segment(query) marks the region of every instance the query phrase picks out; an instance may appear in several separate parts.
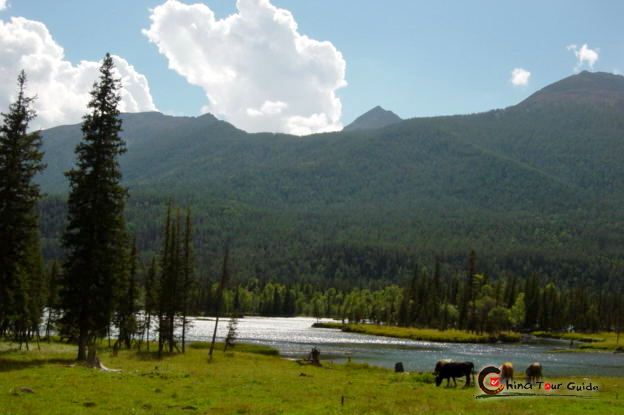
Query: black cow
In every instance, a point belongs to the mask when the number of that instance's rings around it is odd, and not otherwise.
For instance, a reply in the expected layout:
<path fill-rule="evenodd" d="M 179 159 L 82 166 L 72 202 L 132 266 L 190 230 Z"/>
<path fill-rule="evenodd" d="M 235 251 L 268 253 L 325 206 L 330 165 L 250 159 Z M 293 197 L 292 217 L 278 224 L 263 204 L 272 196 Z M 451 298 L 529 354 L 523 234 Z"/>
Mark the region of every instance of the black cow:
<path fill-rule="evenodd" d="M 532 383 L 539 380 L 542 376 L 542 365 L 538 362 L 533 362 L 535 363 L 530 364 L 526 370 L 527 382 L 528 382 Z"/>
<path fill-rule="evenodd" d="M 437 367 L 438 371 L 435 381 L 437 387 L 442 383 L 443 379 L 447 379 L 447 388 L 450 384 L 450 380 L 452 377 L 455 387 L 456 385 L 456 377 L 466 377 L 466 386 L 470 386 L 470 380 L 474 373 L 474 364 L 471 362 L 448 362 Z"/>
<path fill-rule="evenodd" d="M 442 359 L 437 362 L 434 371 L 434 375 L 436 375 L 437 376 L 442 366 L 453 361 L 452 359 Z"/>

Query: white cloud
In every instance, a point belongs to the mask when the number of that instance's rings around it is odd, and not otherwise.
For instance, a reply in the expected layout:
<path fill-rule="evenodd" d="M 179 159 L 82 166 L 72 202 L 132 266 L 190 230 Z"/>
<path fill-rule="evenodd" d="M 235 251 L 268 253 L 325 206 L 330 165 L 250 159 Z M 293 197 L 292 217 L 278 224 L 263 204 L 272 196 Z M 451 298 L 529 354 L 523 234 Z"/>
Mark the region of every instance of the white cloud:
<path fill-rule="evenodd" d="M 0 0 L 0 11 L 5 10 L 7 7 L 7 0 Z"/>
<path fill-rule="evenodd" d="M 577 59 L 577 64 L 575 68 L 576 71 L 580 70 L 585 65 L 591 69 L 593 69 L 594 64 L 596 63 L 599 58 L 599 49 L 590 49 L 587 44 L 583 44 L 580 48 L 580 50 L 576 44 L 567 45 L 567 49 L 573 51 Z"/>
<path fill-rule="evenodd" d="M 510 80 L 513 85 L 518 86 L 526 86 L 529 82 L 532 73 L 522 68 L 514 68 L 511 72 L 511 76 Z"/>
<path fill-rule="evenodd" d="M 187 5 L 175 0 L 169 0 L 151 11 L 151 26 L 143 32 L 168 60 L 169 67 L 186 78 L 189 83 L 199 86 L 205 91 L 209 103 L 203 108 L 247 131 L 279 131 L 302 135 L 318 132 L 340 130 L 341 102 L 334 91 L 345 85 L 345 62 L 341 53 L 329 42 L 315 40 L 299 33 L 296 21 L 289 11 L 277 8 L 267 0 L 237 0 L 237 13 L 217 21 L 212 10 L 204 4 Z"/>
<path fill-rule="evenodd" d="M 90 97 L 89 93 L 99 74 L 99 62 L 83 61 L 76 65 L 64 59 L 63 47 L 57 44 L 43 23 L 13 16 L 8 22 L 0 21 L 0 77 L 3 81 L 0 85 L 0 109 L 4 112 L 15 96 L 17 75 L 21 69 L 25 69 L 28 79 L 27 94 L 38 96 L 34 105 L 38 115 L 33 124 L 33 128 L 44 128 L 64 124 L 80 122 L 81 118 L 87 110 L 86 106 Z M 156 109 L 151 96 L 147 79 L 124 59 L 118 56 L 113 56 L 118 76 L 121 77 L 123 86 L 120 110 L 124 112 L 150 111 Z"/>

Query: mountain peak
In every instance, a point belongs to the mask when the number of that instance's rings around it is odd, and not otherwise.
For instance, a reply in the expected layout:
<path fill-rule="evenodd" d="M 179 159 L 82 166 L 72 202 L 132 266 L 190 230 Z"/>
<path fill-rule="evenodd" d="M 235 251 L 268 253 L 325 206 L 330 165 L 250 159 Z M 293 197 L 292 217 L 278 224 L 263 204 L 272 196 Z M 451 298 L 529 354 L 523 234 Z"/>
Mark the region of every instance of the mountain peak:
<path fill-rule="evenodd" d="M 519 106 L 537 106 L 553 104 L 567 104 L 571 103 L 576 104 L 580 103 L 596 105 L 624 105 L 624 76 L 603 72 L 594 72 L 584 71 L 568 77 L 547 86 L 536 92 L 520 103 Z"/>
<path fill-rule="evenodd" d="M 381 128 L 402 121 L 400 117 L 393 112 L 385 109 L 378 105 L 360 116 L 344 128 L 344 131 L 350 131 L 367 130 Z"/>

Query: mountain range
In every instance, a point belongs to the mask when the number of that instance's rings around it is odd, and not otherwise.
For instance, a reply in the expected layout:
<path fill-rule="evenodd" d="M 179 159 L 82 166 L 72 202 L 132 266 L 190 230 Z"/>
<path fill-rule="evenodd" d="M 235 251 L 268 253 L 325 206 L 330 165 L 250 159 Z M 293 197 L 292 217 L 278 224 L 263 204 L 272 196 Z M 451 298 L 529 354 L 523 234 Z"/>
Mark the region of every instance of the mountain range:
<path fill-rule="evenodd" d="M 302 137 L 271 133 L 249 134 L 209 114 L 198 117 L 172 117 L 155 112 L 123 114 L 123 134 L 128 150 L 121 161 L 126 183 L 135 188 L 163 188 L 175 193 L 204 191 L 218 196 L 258 204 L 280 204 L 291 207 L 310 204 L 323 206 L 356 204 L 406 206 L 427 202 L 438 202 L 491 209 L 544 209 L 582 206 L 583 202 L 616 202 L 624 198 L 624 77 L 610 74 L 583 72 L 546 87 L 515 106 L 479 114 L 402 120 L 392 113 L 377 107 L 360 117 L 341 132 Z M 73 150 L 81 137 L 80 125 L 70 125 L 43 131 L 45 158 L 48 168 L 40 179 L 44 192 L 55 193 L 67 191 L 63 172 L 71 168 L 74 158 Z"/>
<path fill-rule="evenodd" d="M 504 244 L 510 253 L 526 242 L 536 249 L 545 245 L 562 253 L 585 245 L 587 251 L 598 252 L 606 246 L 615 250 L 621 243 L 622 216 L 620 207 L 624 201 L 624 77 L 613 74 L 582 72 L 545 87 L 514 106 L 476 114 L 403 119 L 377 106 L 340 132 L 303 136 L 268 133 L 249 134 L 209 114 L 197 117 L 174 117 L 155 112 L 123 114 L 123 134 L 128 150 L 120 162 L 129 194 L 207 200 L 210 206 L 234 203 L 248 213 L 242 221 L 244 230 L 254 229 L 258 211 L 270 218 L 263 231 L 272 232 L 271 223 L 282 223 L 288 215 L 301 215 L 287 238 L 318 224 L 315 238 L 330 242 L 360 239 L 377 246 L 401 240 L 408 244 L 417 240 L 421 247 L 477 246 L 488 250 Z M 48 168 L 39 179 L 44 191 L 51 195 L 67 193 L 67 183 L 62 173 L 72 167 L 75 147 L 81 136 L 79 124 L 43 130 L 45 158 Z M 376 233 L 375 242 L 370 241 L 371 232 Z M 333 231 L 341 226 L 350 231 Z"/>

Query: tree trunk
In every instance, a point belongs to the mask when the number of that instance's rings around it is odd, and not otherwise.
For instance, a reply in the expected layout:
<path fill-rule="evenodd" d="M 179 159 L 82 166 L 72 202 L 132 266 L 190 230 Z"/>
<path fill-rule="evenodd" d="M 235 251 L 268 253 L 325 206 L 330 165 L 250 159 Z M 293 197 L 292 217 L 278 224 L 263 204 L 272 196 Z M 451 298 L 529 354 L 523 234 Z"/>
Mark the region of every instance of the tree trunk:
<path fill-rule="evenodd" d="M 186 327 L 187 323 L 186 312 L 183 316 L 182 331 L 182 340 L 181 338 L 182 344 L 182 353 L 185 353 L 185 345 Z"/>
<path fill-rule="evenodd" d="M 97 357 L 97 353 L 96 342 L 94 338 L 88 342 L 87 348 L 88 352 L 87 359 L 87 363 L 89 367 L 99 367 L 99 361 Z"/>
<path fill-rule="evenodd" d="M 215 319 L 215 324 L 213 334 L 210 348 L 209 353 L 209 357 L 211 360 L 213 353 L 214 347 L 216 339 L 217 329 L 219 321 L 219 317 L 218 312 Z"/>
<path fill-rule="evenodd" d="M 147 317 L 147 328 L 146 339 L 147 345 L 146 343 L 147 351 L 151 350 L 150 349 L 150 330 L 151 320 L 151 316 L 148 312 Z"/>
<path fill-rule="evenodd" d="M 85 332 L 81 329 L 80 332 L 78 344 L 78 353 L 77 360 L 80 361 L 86 361 L 87 359 L 87 336 Z"/>

